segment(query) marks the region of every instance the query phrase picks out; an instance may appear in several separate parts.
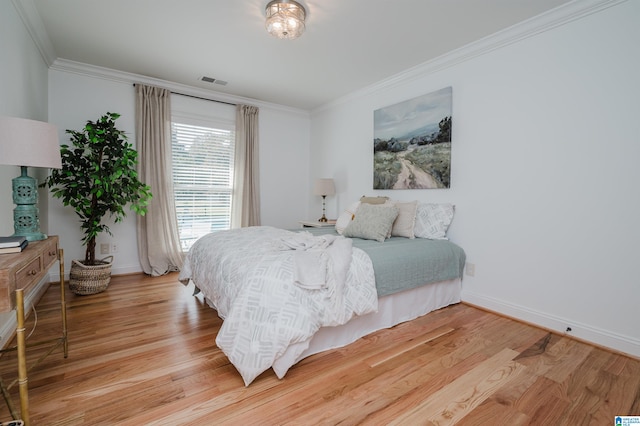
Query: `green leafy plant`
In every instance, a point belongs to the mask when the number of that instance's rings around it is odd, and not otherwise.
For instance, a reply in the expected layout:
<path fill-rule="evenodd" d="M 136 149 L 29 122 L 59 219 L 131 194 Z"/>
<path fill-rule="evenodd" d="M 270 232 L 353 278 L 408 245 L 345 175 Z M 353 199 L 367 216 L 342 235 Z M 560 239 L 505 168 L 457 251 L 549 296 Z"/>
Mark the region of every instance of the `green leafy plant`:
<path fill-rule="evenodd" d="M 97 265 L 95 257 L 96 237 L 103 231 L 111 235 L 109 227 L 102 221 L 107 214 L 117 223 L 121 221 L 126 215 L 124 208 L 128 203 L 134 212 L 141 215 L 146 214 L 148 203 L 152 196 L 149 186 L 139 181 L 136 169 L 137 159 L 137 152 L 127 140 L 126 134 L 115 127 L 115 121 L 121 115 L 108 112 L 95 122 L 88 121 L 81 131 L 66 130 L 74 148 L 61 144 L 62 169 L 54 169 L 41 186 L 49 187 L 54 197 L 61 198 L 64 205 L 73 207 L 80 220 L 84 236 L 82 241 L 86 248 L 84 265 Z"/>

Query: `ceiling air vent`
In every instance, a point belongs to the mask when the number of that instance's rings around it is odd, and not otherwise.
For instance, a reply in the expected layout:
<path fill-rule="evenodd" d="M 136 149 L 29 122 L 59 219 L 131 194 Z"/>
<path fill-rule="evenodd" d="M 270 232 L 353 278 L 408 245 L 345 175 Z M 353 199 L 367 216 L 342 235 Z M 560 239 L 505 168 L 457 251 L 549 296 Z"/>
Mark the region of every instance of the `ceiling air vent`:
<path fill-rule="evenodd" d="M 228 84 L 228 83 L 229 82 L 218 79 L 216 79 L 211 77 L 203 76 L 200 80 L 208 83 L 212 83 L 225 86 Z"/>

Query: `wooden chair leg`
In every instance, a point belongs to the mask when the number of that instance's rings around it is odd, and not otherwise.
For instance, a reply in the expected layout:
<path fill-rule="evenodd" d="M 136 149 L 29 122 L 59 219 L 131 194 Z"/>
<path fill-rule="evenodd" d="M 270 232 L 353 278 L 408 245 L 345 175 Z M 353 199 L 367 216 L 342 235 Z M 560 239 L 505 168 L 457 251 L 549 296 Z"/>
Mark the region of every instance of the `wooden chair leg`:
<path fill-rule="evenodd" d="M 64 263 L 64 252 L 61 247 L 58 252 L 59 265 L 60 279 L 61 305 L 62 327 L 62 334 L 63 344 L 64 358 L 68 358 L 68 348 L 67 325 L 66 300 L 65 292 Z"/>

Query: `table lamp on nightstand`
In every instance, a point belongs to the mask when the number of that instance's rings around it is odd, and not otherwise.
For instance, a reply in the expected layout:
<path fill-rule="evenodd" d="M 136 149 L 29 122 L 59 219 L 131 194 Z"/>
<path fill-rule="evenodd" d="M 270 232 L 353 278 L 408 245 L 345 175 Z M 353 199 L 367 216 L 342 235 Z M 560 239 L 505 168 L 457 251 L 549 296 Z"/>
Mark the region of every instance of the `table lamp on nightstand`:
<path fill-rule="evenodd" d="M 37 180 L 27 175 L 27 167 L 62 168 L 57 128 L 49 123 L 13 117 L 0 117 L 0 164 L 20 166 L 22 174 L 12 180 L 14 211 L 14 236 L 25 236 L 28 241 L 44 240 L 48 237 L 40 231 L 39 212 L 37 206 Z"/>
<path fill-rule="evenodd" d="M 322 222 L 327 222 L 327 219 L 325 215 L 325 199 L 327 195 L 335 195 L 335 187 L 333 179 L 327 178 L 320 178 L 316 180 L 314 188 L 314 195 L 318 195 L 322 196 L 322 200 L 323 212 L 322 217 L 317 221 Z"/>

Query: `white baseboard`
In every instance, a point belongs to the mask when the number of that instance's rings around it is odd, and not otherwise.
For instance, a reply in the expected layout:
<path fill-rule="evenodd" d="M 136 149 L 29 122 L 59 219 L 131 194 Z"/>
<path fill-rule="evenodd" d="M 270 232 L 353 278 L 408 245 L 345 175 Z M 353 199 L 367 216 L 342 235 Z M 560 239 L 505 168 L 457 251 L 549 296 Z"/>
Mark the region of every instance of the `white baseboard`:
<path fill-rule="evenodd" d="M 472 292 L 464 289 L 462 295 L 462 300 L 467 303 L 522 321 L 562 334 L 566 334 L 578 339 L 611 349 L 640 359 L 640 340 L 596 327 L 546 313 L 533 310 L 526 307 Z M 566 327 L 571 327 L 571 331 L 566 333 Z"/>

